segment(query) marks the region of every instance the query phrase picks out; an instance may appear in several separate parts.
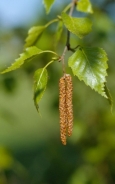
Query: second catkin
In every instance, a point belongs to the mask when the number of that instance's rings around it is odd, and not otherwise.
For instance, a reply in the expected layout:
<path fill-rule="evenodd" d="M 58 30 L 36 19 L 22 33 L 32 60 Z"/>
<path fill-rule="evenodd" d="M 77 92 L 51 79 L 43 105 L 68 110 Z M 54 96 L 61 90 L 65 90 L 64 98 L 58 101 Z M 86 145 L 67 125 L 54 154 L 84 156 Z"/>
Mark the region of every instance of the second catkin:
<path fill-rule="evenodd" d="M 72 77 L 68 74 L 64 74 L 64 76 L 60 78 L 59 85 L 59 105 L 60 121 L 60 133 L 62 144 L 66 145 L 66 135 L 71 136 L 73 127 L 73 113 L 72 96 L 73 89 L 72 82 Z"/>

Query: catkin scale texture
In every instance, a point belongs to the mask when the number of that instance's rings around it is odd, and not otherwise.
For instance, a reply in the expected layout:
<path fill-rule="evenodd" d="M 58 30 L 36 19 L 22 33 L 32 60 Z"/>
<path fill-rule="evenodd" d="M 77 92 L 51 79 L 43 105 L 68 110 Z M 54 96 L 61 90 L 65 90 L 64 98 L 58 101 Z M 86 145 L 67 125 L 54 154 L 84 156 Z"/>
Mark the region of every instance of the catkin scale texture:
<path fill-rule="evenodd" d="M 71 136 L 73 128 L 73 111 L 72 98 L 73 88 L 72 83 L 72 79 L 70 75 L 68 74 L 66 74 L 66 109 L 67 123 L 67 130 L 68 136 Z"/>
<path fill-rule="evenodd" d="M 60 78 L 59 85 L 59 105 L 60 121 L 60 133 L 62 144 L 66 145 L 66 133 L 69 136 L 71 136 L 73 127 L 73 114 L 72 97 L 73 88 L 72 83 L 72 79 L 70 75 L 69 74 L 65 74 L 64 76 Z"/>
<path fill-rule="evenodd" d="M 59 106 L 60 120 L 60 133 L 62 144 L 66 145 L 66 127 L 67 129 L 66 120 L 66 88 L 65 81 L 65 77 L 61 77 L 59 83 Z"/>

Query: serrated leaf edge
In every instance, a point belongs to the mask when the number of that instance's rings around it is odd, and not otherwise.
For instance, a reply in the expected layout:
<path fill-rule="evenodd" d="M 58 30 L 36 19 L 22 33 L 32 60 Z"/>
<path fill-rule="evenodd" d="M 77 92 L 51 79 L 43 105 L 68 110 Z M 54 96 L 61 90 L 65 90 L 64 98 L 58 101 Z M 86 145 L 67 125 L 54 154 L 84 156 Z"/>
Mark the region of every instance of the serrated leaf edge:
<path fill-rule="evenodd" d="M 19 66 L 10 70 L 11 67 L 16 64 L 17 61 L 18 63 L 18 61 L 24 54 L 24 52 L 19 55 L 19 58 L 16 59 L 15 62 L 13 62 L 10 66 L 1 72 L 0 73 L 0 74 L 4 74 L 5 73 L 10 72 L 19 68 L 26 62 L 24 61 L 31 59 L 29 58 L 33 58 L 33 57 L 43 53 L 50 53 L 54 54 L 57 58 L 59 57 L 57 53 L 53 51 L 48 50 L 42 51 L 44 50 L 39 49 L 35 46 L 31 46 L 33 47 L 29 47 L 24 50 L 27 51 L 31 49 L 36 49 L 36 53 L 32 55 L 31 56 L 26 58 L 22 61 L 20 62 Z M 37 52 L 38 50 L 38 54 Z"/>

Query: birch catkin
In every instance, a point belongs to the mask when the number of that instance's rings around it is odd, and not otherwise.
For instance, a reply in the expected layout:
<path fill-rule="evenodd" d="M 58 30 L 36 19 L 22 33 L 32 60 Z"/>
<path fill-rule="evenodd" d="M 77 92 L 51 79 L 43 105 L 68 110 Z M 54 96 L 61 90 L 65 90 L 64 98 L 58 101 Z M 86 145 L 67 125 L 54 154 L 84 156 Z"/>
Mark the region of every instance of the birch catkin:
<path fill-rule="evenodd" d="M 73 89 L 72 84 L 72 79 L 70 75 L 69 74 L 65 74 L 64 76 L 60 78 L 59 85 L 59 104 L 60 120 L 60 132 L 61 140 L 64 145 L 66 145 L 66 134 L 68 134 L 68 136 L 71 136 L 73 127 L 73 114 L 72 97 L 72 93 Z"/>
<path fill-rule="evenodd" d="M 60 119 L 60 133 L 62 144 L 66 145 L 66 127 L 67 129 L 66 120 L 66 88 L 65 77 L 61 77 L 59 83 L 59 105 Z"/>

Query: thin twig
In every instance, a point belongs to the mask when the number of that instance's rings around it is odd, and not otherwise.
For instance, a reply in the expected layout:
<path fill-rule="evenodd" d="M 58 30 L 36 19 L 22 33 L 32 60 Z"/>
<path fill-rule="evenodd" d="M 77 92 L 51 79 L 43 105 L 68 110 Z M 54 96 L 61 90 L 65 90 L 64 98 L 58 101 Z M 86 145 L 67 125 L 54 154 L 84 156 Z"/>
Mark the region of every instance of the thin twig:
<path fill-rule="evenodd" d="M 68 52 L 69 51 L 75 52 L 75 50 L 78 46 L 74 48 L 71 48 L 70 43 L 70 32 L 71 31 L 67 30 L 67 39 L 66 44 Z"/>
<path fill-rule="evenodd" d="M 63 69 L 63 73 L 65 74 L 66 73 L 65 68 L 65 59 L 64 61 L 65 54 L 68 49 L 67 50 L 67 46 L 65 46 L 63 53 L 61 57 Z"/>
<path fill-rule="evenodd" d="M 77 1 L 75 0 L 73 0 L 72 3 L 71 9 L 70 10 L 69 14 L 71 17 L 74 9 L 74 5 L 75 6 Z"/>
<path fill-rule="evenodd" d="M 67 30 L 67 39 L 66 44 L 68 51 L 70 47 L 70 32 L 71 31 Z"/>
<path fill-rule="evenodd" d="M 67 50 L 71 50 L 69 41 L 70 39 L 70 33 L 71 32 L 67 31 L 67 38 L 66 45 L 63 51 L 62 55 L 60 59 L 62 61 L 63 71 L 64 75 L 66 73 L 65 68 L 65 62 L 64 58 L 67 51 Z M 70 9 L 69 15 L 71 16 L 72 14 L 77 1 L 78 0 L 72 0 L 72 5 Z"/>

